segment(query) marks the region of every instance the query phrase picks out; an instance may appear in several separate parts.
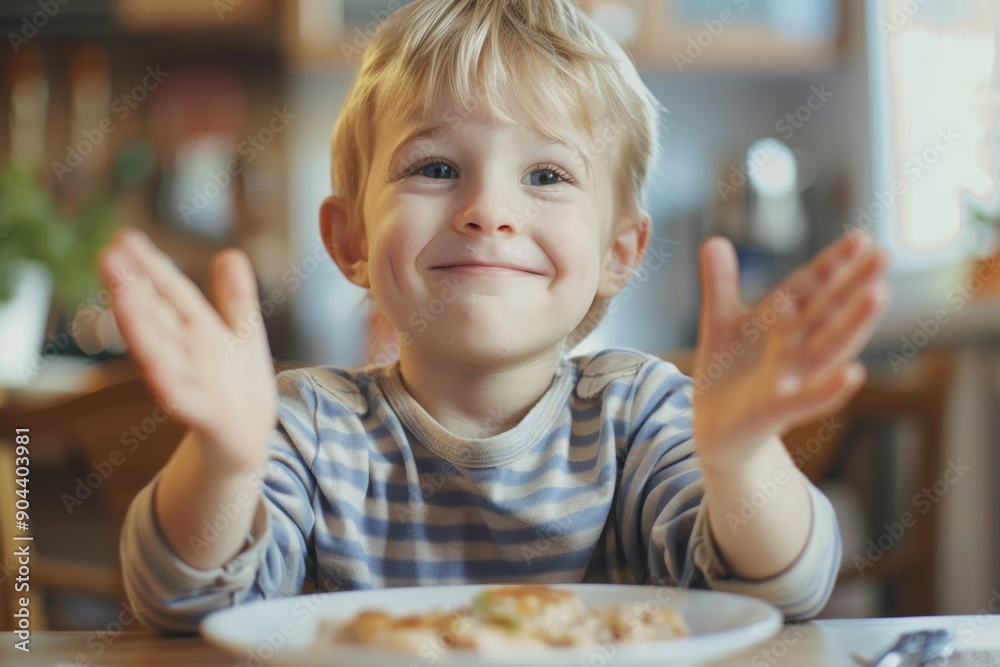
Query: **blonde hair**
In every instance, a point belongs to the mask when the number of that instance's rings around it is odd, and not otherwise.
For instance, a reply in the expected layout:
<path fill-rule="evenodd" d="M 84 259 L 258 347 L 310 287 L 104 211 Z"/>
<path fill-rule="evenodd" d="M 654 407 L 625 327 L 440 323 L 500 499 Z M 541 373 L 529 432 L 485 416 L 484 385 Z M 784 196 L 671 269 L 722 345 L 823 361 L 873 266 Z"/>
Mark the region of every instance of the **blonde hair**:
<path fill-rule="evenodd" d="M 443 92 L 450 91 L 460 114 L 487 114 L 502 123 L 527 123 L 542 136 L 557 141 L 567 140 L 559 132 L 571 126 L 585 132 L 591 145 L 576 147 L 585 155 L 599 156 L 606 153 L 615 164 L 613 222 L 644 209 L 644 183 L 658 150 L 660 105 L 642 81 L 624 49 L 593 22 L 572 0 L 417 0 L 391 15 L 378 29 L 365 50 L 360 69 L 352 83 L 333 132 L 332 149 L 334 190 L 344 199 L 350 213 L 348 244 L 361 243 L 365 228 L 363 204 L 374 157 L 380 122 L 405 122 L 415 114 L 426 115 Z"/>

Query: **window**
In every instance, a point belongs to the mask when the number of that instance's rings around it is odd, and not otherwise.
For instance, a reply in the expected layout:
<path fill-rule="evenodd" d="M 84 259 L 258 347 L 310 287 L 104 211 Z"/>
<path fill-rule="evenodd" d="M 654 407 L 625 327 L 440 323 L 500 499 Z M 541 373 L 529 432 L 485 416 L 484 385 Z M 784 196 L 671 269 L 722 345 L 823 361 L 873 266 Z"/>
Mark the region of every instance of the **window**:
<path fill-rule="evenodd" d="M 982 208 L 996 192 L 994 175 L 996 110 L 996 25 L 1000 12 L 997 0 L 876 0 L 868 5 L 873 11 L 869 14 L 875 147 L 874 196 L 858 219 L 876 225 L 878 237 L 895 253 L 900 269 L 910 269 L 962 260 L 984 245 L 971 221 L 976 208 Z"/>

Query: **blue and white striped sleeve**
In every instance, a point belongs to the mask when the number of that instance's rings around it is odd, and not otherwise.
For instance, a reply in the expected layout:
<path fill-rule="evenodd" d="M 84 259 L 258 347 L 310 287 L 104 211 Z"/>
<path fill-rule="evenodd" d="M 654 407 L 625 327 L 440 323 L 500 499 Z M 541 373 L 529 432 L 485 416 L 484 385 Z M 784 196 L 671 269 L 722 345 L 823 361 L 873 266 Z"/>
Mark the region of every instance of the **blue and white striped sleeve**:
<path fill-rule="evenodd" d="M 790 621 L 812 617 L 823 608 L 832 590 L 841 558 L 839 528 L 830 502 L 804 477 L 812 503 L 811 533 L 802 553 L 786 570 L 767 580 L 750 581 L 733 578 L 727 570 L 713 542 L 703 504 L 704 491 L 699 463 L 695 455 L 691 419 L 693 413 L 692 382 L 672 365 L 653 356 L 638 370 L 628 410 L 630 426 L 619 513 L 622 538 L 631 569 L 646 572 L 653 583 L 703 588 L 749 595 L 775 604 Z"/>
<path fill-rule="evenodd" d="M 166 542 L 156 523 L 153 502 L 158 475 L 133 501 L 123 526 L 120 547 L 126 595 L 140 621 L 153 629 L 169 632 L 194 632 L 203 617 L 212 611 L 256 599 L 298 594 L 313 563 L 311 558 L 314 517 L 311 504 L 315 483 L 310 467 L 316 452 L 315 410 L 316 398 L 308 379 L 295 370 L 278 376 L 279 405 L 278 424 L 269 441 L 269 458 L 263 482 L 263 501 L 257 504 L 251 531 L 242 550 L 226 564 L 207 570 L 193 568 L 178 557 Z M 235 508 L 221 508 L 213 521 L 206 523 L 204 531 L 191 539 L 210 541 L 231 517 L 231 512 L 249 508 L 238 503 Z"/>
<path fill-rule="evenodd" d="M 312 500 L 315 495 L 316 484 L 312 469 L 319 446 L 319 430 L 317 425 L 318 401 L 314 386 L 303 371 L 289 371 L 278 376 L 279 404 L 279 422 L 269 444 L 269 460 L 263 488 L 267 519 L 265 530 L 270 529 L 270 538 L 254 584 L 246 600 L 299 595 L 307 577 L 315 581 L 314 537 L 315 517 Z"/>

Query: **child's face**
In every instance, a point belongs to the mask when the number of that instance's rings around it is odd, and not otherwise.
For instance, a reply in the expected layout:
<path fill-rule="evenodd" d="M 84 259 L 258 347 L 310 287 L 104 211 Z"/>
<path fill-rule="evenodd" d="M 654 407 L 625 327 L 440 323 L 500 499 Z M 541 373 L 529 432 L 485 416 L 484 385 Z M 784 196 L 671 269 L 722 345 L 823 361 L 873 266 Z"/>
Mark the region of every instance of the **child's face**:
<path fill-rule="evenodd" d="M 607 155 L 580 154 L 572 146 L 588 146 L 587 135 L 576 131 L 566 137 L 567 145 L 551 142 L 524 125 L 498 125 L 489 118 L 461 116 L 446 97 L 429 116 L 409 125 L 395 124 L 380 129 L 364 205 L 367 238 L 365 275 L 355 281 L 367 286 L 393 326 L 427 351 L 472 364 L 508 363 L 561 349 L 564 339 L 584 318 L 596 295 L 610 296 L 621 287 L 613 262 L 611 166 Z M 438 128 L 412 141 L 406 141 L 414 132 Z"/>

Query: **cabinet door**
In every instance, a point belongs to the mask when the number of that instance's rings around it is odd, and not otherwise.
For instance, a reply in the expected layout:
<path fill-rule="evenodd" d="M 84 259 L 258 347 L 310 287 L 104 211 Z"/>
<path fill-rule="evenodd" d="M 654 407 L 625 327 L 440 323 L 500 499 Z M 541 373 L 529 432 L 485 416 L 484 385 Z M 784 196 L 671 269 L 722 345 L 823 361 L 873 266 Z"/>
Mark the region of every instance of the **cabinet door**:
<path fill-rule="evenodd" d="M 676 73 L 706 69 L 766 71 L 825 69 L 834 66 L 842 39 L 844 0 L 580 0 L 580 4 L 600 24 L 623 43 L 641 67 Z"/>
<path fill-rule="evenodd" d="M 134 30 L 229 30 L 235 27 L 265 27 L 273 23 L 275 9 L 271 0 L 170 0 L 115 0 L 115 13 L 124 28 Z"/>
<path fill-rule="evenodd" d="M 324 66 L 352 70 L 358 67 L 364 50 L 380 25 L 393 13 L 414 0 L 289 0 L 282 4 L 286 49 L 289 59 L 293 64 L 304 66 L 319 64 Z"/>

